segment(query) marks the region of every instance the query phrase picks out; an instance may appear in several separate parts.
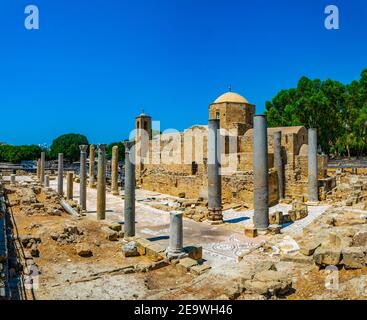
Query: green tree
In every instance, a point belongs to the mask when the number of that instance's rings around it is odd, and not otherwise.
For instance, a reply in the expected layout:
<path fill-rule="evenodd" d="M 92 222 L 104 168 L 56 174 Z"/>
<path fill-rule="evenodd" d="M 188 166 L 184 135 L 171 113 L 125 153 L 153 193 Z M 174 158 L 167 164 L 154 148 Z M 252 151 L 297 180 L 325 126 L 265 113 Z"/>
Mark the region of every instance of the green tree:
<path fill-rule="evenodd" d="M 119 161 L 124 161 L 125 157 L 125 148 L 122 142 L 116 142 L 108 145 L 107 148 L 106 153 L 109 158 L 112 158 L 112 149 L 114 146 L 118 146 L 119 154 Z"/>
<path fill-rule="evenodd" d="M 367 70 L 364 70 L 359 81 L 354 81 L 347 85 L 341 83 L 330 79 L 323 81 L 318 79 L 312 80 L 306 77 L 302 77 L 299 81 L 297 87 L 281 91 L 270 101 L 266 102 L 266 111 L 268 122 L 270 127 L 281 126 L 291 126 L 302 125 L 307 128 L 314 127 L 318 129 L 318 139 L 323 151 L 327 153 L 332 153 L 338 155 L 361 155 L 367 153 Z"/>
<path fill-rule="evenodd" d="M 59 153 L 64 153 L 64 158 L 72 162 L 78 161 L 80 158 L 80 152 L 79 145 L 89 145 L 88 139 L 84 135 L 76 134 L 66 134 L 61 136 L 54 140 L 51 146 L 50 151 L 50 157 L 53 159 L 57 159 Z"/>
<path fill-rule="evenodd" d="M 35 145 L 24 145 L 20 146 L 6 145 L 0 145 L 0 161 L 6 162 L 19 163 L 22 161 L 31 160 L 37 160 L 40 156 L 41 151 L 42 151 L 40 147 Z"/>

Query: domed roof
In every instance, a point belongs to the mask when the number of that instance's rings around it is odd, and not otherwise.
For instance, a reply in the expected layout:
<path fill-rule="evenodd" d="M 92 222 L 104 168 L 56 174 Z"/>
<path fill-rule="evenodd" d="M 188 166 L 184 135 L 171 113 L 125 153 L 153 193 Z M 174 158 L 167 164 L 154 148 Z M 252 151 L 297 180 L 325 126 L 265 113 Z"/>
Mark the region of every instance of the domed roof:
<path fill-rule="evenodd" d="M 237 103 L 249 103 L 247 99 L 236 93 L 231 91 L 228 92 L 218 97 L 214 102 L 215 103 L 226 103 L 230 102 Z"/>

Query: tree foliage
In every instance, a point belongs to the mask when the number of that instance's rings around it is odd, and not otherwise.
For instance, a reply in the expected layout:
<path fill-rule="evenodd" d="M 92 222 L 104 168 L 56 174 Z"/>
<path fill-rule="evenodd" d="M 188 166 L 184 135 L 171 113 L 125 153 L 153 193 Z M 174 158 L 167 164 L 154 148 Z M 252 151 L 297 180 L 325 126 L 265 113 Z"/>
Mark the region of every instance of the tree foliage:
<path fill-rule="evenodd" d="M 59 153 L 64 153 L 64 158 L 72 162 L 78 161 L 80 158 L 80 150 L 79 145 L 89 145 L 88 139 L 84 135 L 76 134 L 66 134 L 61 136 L 54 140 L 51 146 L 50 151 L 50 158 L 57 159 Z"/>
<path fill-rule="evenodd" d="M 330 79 L 323 81 L 318 79 L 312 80 L 304 76 L 299 80 L 297 88 L 293 88 L 280 91 L 272 100 L 266 102 L 266 111 L 269 127 L 283 126 L 295 126 L 302 125 L 308 128 L 318 128 L 318 138 L 319 144 L 324 152 L 339 155 L 362 155 L 366 153 L 367 147 L 367 69 L 362 72 L 360 80 L 346 85 Z"/>
<path fill-rule="evenodd" d="M 39 146 L 35 145 L 28 145 L 30 146 L 24 145 L 20 146 L 8 145 L 0 145 L 0 161 L 5 162 L 20 163 L 21 161 L 32 160 L 37 160 L 40 156 L 42 150 Z"/>
<path fill-rule="evenodd" d="M 106 153 L 109 158 L 112 158 L 112 149 L 114 146 L 118 146 L 119 161 L 124 161 L 125 157 L 125 148 L 122 142 L 116 142 L 108 145 L 107 148 Z"/>

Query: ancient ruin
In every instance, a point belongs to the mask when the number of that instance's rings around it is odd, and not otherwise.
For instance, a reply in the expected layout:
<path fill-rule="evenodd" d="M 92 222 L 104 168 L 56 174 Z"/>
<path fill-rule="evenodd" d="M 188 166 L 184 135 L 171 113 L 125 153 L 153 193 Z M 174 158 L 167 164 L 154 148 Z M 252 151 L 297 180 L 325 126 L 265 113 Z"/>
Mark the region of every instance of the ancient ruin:
<path fill-rule="evenodd" d="M 183 193 L 187 198 L 194 198 L 207 197 L 209 172 L 207 149 L 208 141 L 208 125 L 194 126 L 180 133 L 167 134 L 152 136 L 152 118 L 143 113 L 136 118 L 137 146 L 137 177 L 138 185 L 145 189 L 178 196 Z M 222 197 L 224 203 L 240 203 L 249 208 L 253 208 L 253 193 L 254 189 L 253 172 L 253 157 L 254 153 L 253 144 L 255 106 L 249 103 L 245 98 L 233 92 L 227 92 L 215 100 L 209 107 L 209 119 L 220 119 L 220 125 L 222 185 Z M 269 205 L 274 205 L 280 201 L 280 189 L 285 198 L 296 197 L 302 201 L 314 200 L 315 192 L 310 196 L 308 173 L 308 143 L 309 135 L 305 127 L 267 128 L 268 149 L 269 185 Z M 317 155 L 317 182 L 323 188 L 319 190 L 319 197 L 323 198 L 335 185 L 335 178 L 327 176 L 327 155 Z M 280 132 L 281 140 L 276 147 L 279 155 L 274 154 L 274 136 L 275 132 Z M 284 172 L 279 173 L 284 179 L 279 187 L 279 177 L 276 169 L 284 168 Z M 281 167 L 274 161 L 278 158 L 281 151 L 282 163 Z"/>
<path fill-rule="evenodd" d="M 125 162 L 119 162 L 118 146 L 112 147 L 112 157 L 108 160 L 105 144 L 98 144 L 97 173 L 95 169 L 95 145 L 80 145 L 80 160 L 72 170 L 66 166 L 63 153 L 59 153 L 56 165 L 47 160 L 44 151 L 31 171 L 3 170 L 0 177 L 0 220 L 1 224 L 0 261 L 3 272 L 0 284 L 3 299 L 217 299 L 225 300 L 246 299 L 364 299 L 367 295 L 366 279 L 367 247 L 367 180 L 362 170 L 329 167 L 328 156 L 318 153 L 317 130 L 303 127 L 288 127 L 268 128 L 266 116 L 255 114 L 255 106 L 238 94 L 227 91 L 209 106 L 208 125 L 194 126 L 182 132 L 153 135 L 151 118 L 143 113 L 136 118 L 135 139 L 124 141 Z M 123 168 L 123 178 L 118 174 Z"/>

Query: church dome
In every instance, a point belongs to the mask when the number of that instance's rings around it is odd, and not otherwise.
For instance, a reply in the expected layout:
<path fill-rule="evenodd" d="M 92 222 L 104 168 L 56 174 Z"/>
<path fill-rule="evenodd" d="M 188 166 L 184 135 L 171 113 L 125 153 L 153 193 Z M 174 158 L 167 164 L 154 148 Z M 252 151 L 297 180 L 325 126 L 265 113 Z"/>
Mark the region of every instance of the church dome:
<path fill-rule="evenodd" d="M 244 103 L 248 104 L 249 103 L 247 99 L 246 99 L 240 95 L 234 92 L 232 92 L 230 91 L 218 97 L 214 102 L 215 103 Z"/>

